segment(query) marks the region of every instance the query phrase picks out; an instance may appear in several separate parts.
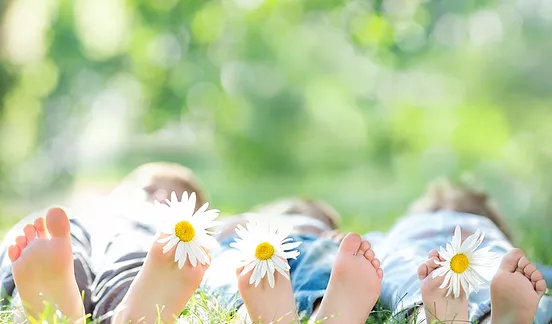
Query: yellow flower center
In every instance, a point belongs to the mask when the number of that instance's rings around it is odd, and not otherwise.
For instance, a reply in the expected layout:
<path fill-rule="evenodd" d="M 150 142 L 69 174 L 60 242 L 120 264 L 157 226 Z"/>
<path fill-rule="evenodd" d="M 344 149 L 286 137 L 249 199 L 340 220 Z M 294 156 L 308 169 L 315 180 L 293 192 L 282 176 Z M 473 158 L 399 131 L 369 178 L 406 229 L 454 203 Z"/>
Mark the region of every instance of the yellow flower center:
<path fill-rule="evenodd" d="M 255 256 L 260 260 L 268 260 L 273 256 L 275 251 L 273 246 L 269 243 L 267 242 L 263 242 L 258 245 L 255 251 Z"/>
<path fill-rule="evenodd" d="M 458 274 L 462 273 L 467 269 L 469 265 L 469 261 L 466 255 L 464 254 L 457 254 L 451 259 L 450 264 L 450 266 L 451 270 Z"/>
<path fill-rule="evenodd" d="M 195 232 L 194 228 L 190 222 L 186 221 L 181 221 L 175 225 L 175 235 L 181 240 L 179 241 L 188 242 L 192 241 L 195 236 Z"/>

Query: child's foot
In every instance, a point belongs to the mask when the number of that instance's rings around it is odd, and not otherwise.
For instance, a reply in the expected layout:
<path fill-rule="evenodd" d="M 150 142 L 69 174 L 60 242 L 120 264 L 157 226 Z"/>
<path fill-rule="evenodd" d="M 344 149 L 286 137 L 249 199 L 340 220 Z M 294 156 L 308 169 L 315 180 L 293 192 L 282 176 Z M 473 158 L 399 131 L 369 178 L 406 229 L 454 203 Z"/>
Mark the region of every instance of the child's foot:
<path fill-rule="evenodd" d="M 349 233 L 342 240 L 332 271 L 326 294 L 323 298 L 318 311 L 315 317 L 315 321 L 320 321 L 325 324 L 336 324 L 340 323 L 361 324 L 365 323 L 380 294 L 383 275 L 379 260 L 375 258 L 375 254 L 368 241 L 363 241 L 357 233 Z"/>
<path fill-rule="evenodd" d="M 274 272 L 275 280 L 274 288 L 270 287 L 267 278 L 263 278 L 257 287 L 249 283 L 250 277 L 253 273 L 253 271 L 243 276 L 240 276 L 242 269 L 238 269 L 236 273 L 238 277 L 238 287 L 249 317 L 253 323 L 265 324 L 276 323 L 299 323 L 291 282 L 277 271 Z"/>
<path fill-rule="evenodd" d="M 538 304 L 546 289 L 546 284 L 541 273 L 525 256 L 524 252 L 519 249 L 513 249 L 506 254 L 502 260 L 499 268 L 491 281 L 491 323 L 510 324 L 529 324 L 533 323 L 533 318 L 537 310 Z"/>
<path fill-rule="evenodd" d="M 421 281 L 421 291 L 425 314 L 427 323 L 432 323 L 436 320 L 445 323 L 468 323 L 468 301 L 463 291 L 457 299 L 446 297 L 447 289 L 439 288 L 445 279 L 445 275 L 435 278 L 431 275 L 433 271 L 440 267 L 435 261 L 442 261 L 437 251 L 433 249 L 428 256 L 428 260 L 418 268 L 418 276 Z"/>
<path fill-rule="evenodd" d="M 198 262 L 196 267 L 192 266 L 188 259 L 181 270 L 178 265 L 174 260 L 176 246 L 166 253 L 162 253 L 165 243 L 156 242 L 168 235 L 161 234 L 155 241 L 147 255 L 144 265 L 132 283 L 128 291 L 116 310 L 116 314 L 113 323 L 156 323 L 160 320 L 164 323 L 173 323 L 183 310 L 187 303 L 199 286 L 208 267 Z"/>
<path fill-rule="evenodd" d="M 81 296 L 75 279 L 73 258 L 70 234 L 70 223 L 63 209 L 55 208 L 48 211 L 46 218 L 37 218 L 33 224 L 29 224 L 24 227 L 24 235 L 17 237 L 14 245 L 9 246 L 8 255 L 12 262 L 13 277 L 27 316 L 41 321 L 43 316 L 47 316 L 46 321 L 56 314 L 44 314 L 47 305 L 60 312 L 71 323 L 84 323 L 85 314 Z"/>

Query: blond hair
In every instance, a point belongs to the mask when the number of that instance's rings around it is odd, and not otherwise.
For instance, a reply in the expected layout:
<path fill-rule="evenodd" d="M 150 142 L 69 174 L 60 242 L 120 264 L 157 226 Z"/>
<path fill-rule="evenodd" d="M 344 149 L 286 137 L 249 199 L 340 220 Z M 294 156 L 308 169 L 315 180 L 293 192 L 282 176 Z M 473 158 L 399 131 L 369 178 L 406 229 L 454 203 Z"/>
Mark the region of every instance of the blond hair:
<path fill-rule="evenodd" d="M 489 201 L 488 196 L 484 193 L 473 189 L 463 184 L 457 184 L 445 179 L 441 179 L 431 183 L 425 195 L 419 199 L 410 206 L 410 212 L 429 212 L 443 210 L 451 210 L 483 216 L 491 220 L 511 242 L 513 235 L 504 217 L 499 211 L 496 205 Z"/>
<path fill-rule="evenodd" d="M 338 212 L 328 204 L 318 200 L 304 198 L 292 197 L 279 200 L 256 207 L 257 212 L 262 213 L 285 214 L 296 214 L 313 217 L 327 224 L 331 229 L 336 229 L 341 221 L 341 218 Z"/>
<path fill-rule="evenodd" d="M 118 187 L 114 190 L 114 194 L 124 195 L 137 190 L 142 190 L 151 195 L 156 194 L 156 200 L 161 201 L 170 197 L 171 192 L 175 192 L 179 198 L 186 191 L 190 194 L 195 191 L 198 207 L 204 204 L 206 200 L 206 196 L 199 183 L 194 173 L 189 169 L 177 163 L 165 162 L 154 162 L 141 165 L 135 169 L 127 176 L 122 181 Z"/>

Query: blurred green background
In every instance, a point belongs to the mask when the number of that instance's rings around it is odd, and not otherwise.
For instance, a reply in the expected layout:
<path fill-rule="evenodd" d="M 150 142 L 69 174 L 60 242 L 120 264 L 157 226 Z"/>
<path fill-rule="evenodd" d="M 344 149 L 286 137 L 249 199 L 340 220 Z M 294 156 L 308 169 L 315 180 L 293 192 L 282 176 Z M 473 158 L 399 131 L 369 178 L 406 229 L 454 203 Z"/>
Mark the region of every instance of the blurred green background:
<path fill-rule="evenodd" d="M 422 193 L 428 181 L 441 176 L 461 179 L 491 194 L 514 225 L 519 244 L 539 261 L 552 263 L 552 215 L 552 167 L 552 41 L 552 2 L 544 0 L 449 1 L 399 0 L 357 1 L 301 0 L 13 0 L 0 3 L 1 18 L 0 123 L 0 227 L 5 228 L 30 211 L 77 196 L 103 193 L 134 167 L 147 161 L 166 160 L 183 163 L 196 171 L 210 195 L 211 202 L 226 213 L 237 213 L 267 200 L 297 194 L 325 199 L 343 214 L 345 228 L 359 231 L 386 230 L 404 211 L 409 202 Z"/>

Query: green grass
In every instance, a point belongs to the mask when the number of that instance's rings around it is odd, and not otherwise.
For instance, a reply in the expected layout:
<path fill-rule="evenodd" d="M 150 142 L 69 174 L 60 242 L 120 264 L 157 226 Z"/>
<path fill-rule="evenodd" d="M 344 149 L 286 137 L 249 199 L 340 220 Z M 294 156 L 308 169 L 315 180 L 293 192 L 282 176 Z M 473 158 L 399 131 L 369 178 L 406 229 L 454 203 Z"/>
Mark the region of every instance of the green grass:
<path fill-rule="evenodd" d="M 192 297 L 181 314 L 182 321 L 177 321 L 178 324 L 245 324 L 245 322 L 238 319 L 235 310 L 227 307 L 220 301 L 219 297 L 208 294 L 199 289 Z M 404 319 L 394 318 L 390 310 L 385 309 L 378 301 L 375 306 L 365 324 L 410 324 Z M 47 305 L 46 310 L 38 320 L 32 319 L 25 323 L 34 324 L 68 324 L 68 322 L 53 311 L 53 309 Z M 13 311 L 4 311 L 0 313 L 0 324 L 17 324 L 12 319 Z M 416 309 L 414 309 L 414 316 L 411 323 L 420 323 L 416 316 Z M 272 323 L 289 324 L 281 320 L 275 319 Z M 435 319 L 431 324 L 444 324 L 446 323 Z M 95 324 L 98 322 L 87 318 L 87 324 Z M 308 319 L 303 319 L 300 324 L 307 324 Z M 319 320 L 314 324 L 323 324 L 325 320 Z M 159 318 L 154 324 L 158 324 L 162 323 Z M 160 314 L 163 309 L 159 309 Z"/>
<path fill-rule="evenodd" d="M 220 302 L 218 297 L 210 295 L 198 289 L 186 306 L 181 315 L 182 322 L 177 323 L 196 324 L 245 324 L 245 322 L 237 318 L 236 311 L 226 307 Z M 390 311 L 385 309 L 378 303 L 374 308 L 366 324 L 407 324 L 406 321 L 399 320 L 392 318 Z M 28 320 L 28 324 L 42 324 L 46 323 L 53 324 L 68 324 L 67 320 L 61 317 L 48 304 L 46 309 L 41 315 L 39 319 L 32 319 Z M 21 310 L 15 310 L 0 312 L 0 324 L 20 324 L 13 321 L 12 316 L 15 312 L 21 312 Z M 282 320 L 275 319 L 273 323 L 289 324 Z M 95 324 L 98 322 L 87 318 L 87 324 Z M 307 324 L 308 318 L 301 320 L 301 324 Z M 315 324 L 323 324 L 325 319 L 315 322 Z M 162 323 L 159 319 L 153 324 Z M 159 313 L 163 310 L 159 308 Z"/>

